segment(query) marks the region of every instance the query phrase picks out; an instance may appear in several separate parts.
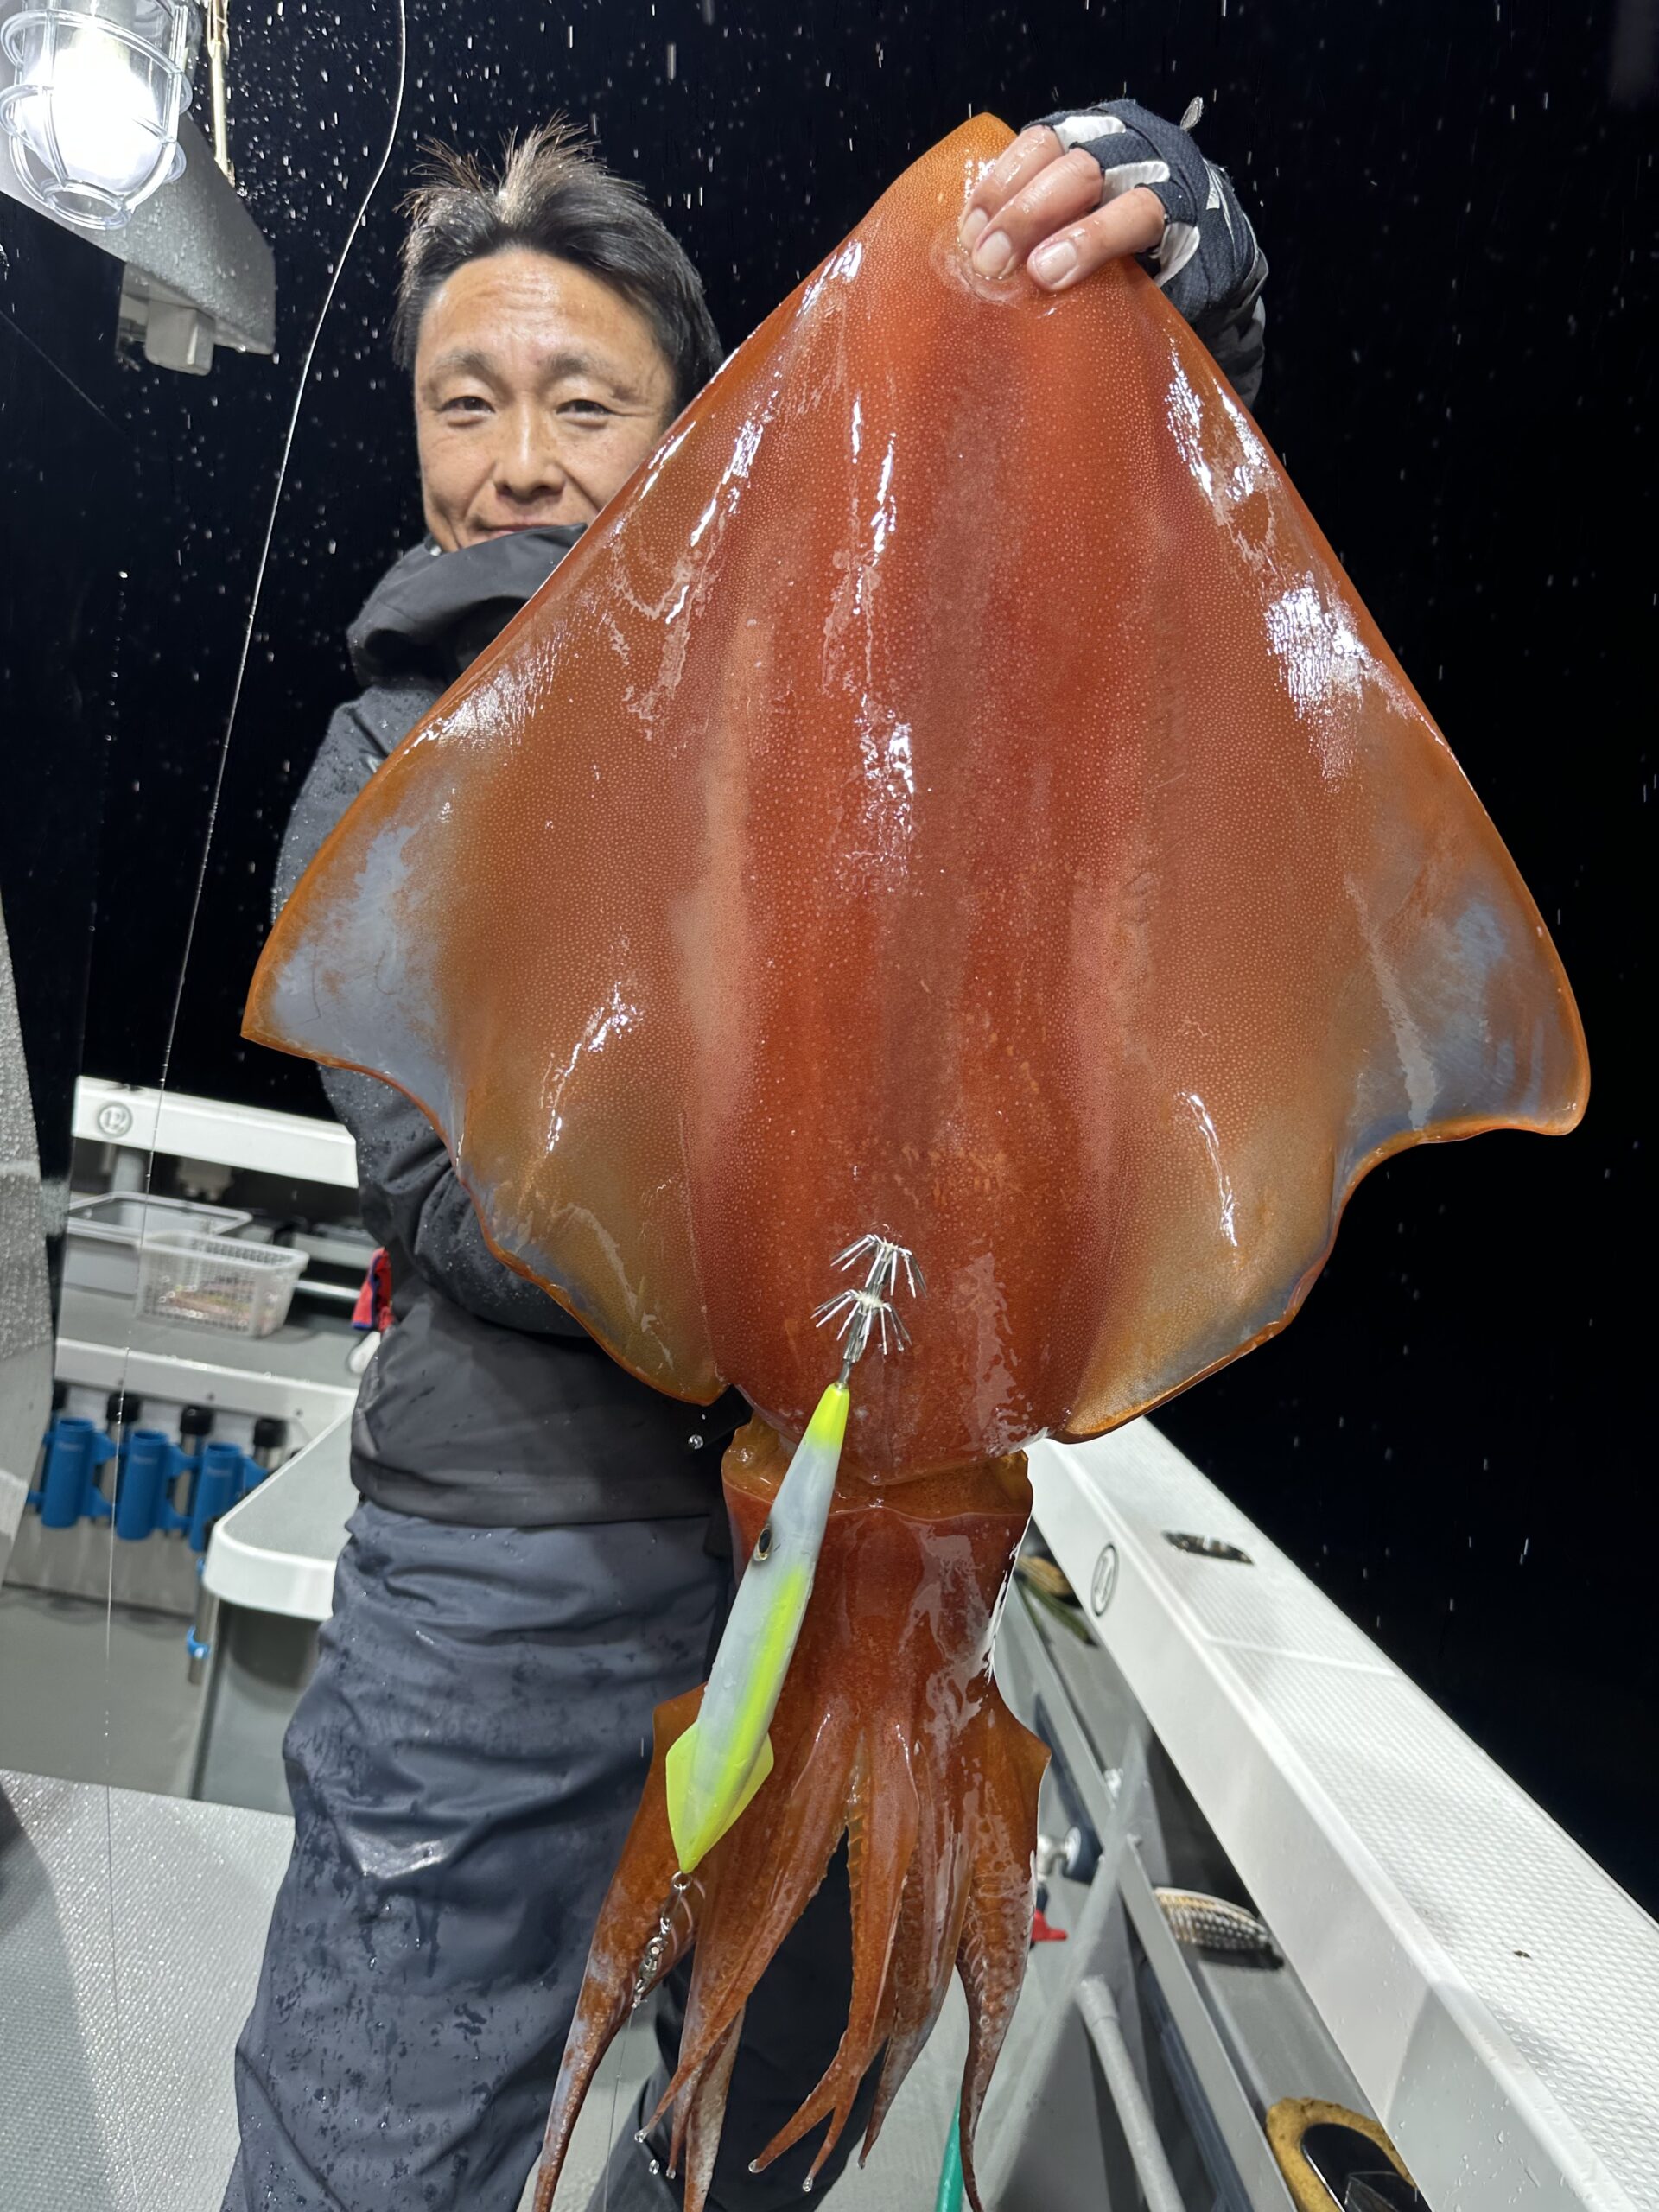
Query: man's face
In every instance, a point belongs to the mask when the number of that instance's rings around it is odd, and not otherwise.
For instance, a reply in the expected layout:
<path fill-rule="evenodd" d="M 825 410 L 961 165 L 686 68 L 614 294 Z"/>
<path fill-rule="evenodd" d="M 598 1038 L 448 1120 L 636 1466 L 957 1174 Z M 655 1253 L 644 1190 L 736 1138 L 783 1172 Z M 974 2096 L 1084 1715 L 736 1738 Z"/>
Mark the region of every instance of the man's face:
<path fill-rule="evenodd" d="M 645 319 L 603 281 L 572 264 L 531 250 L 513 249 L 462 264 L 432 296 L 420 324 L 413 382 L 426 526 L 443 549 L 450 551 L 511 531 L 540 524 L 589 523 L 652 448 L 674 412 L 671 372 Z"/>

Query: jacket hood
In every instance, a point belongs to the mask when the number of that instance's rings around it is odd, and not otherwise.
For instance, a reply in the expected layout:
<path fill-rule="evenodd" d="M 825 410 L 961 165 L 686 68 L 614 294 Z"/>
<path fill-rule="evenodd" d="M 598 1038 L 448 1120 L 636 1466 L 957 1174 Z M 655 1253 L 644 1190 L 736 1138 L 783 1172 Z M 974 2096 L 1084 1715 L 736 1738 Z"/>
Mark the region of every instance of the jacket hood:
<path fill-rule="evenodd" d="M 346 635 L 353 671 L 364 686 L 416 669 L 435 671 L 446 683 L 461 672 L 542 585 L 582 533 L 585 524 L 534 527 L 446 553 L 429 537 L 404 555 L 378 582 Z"/>

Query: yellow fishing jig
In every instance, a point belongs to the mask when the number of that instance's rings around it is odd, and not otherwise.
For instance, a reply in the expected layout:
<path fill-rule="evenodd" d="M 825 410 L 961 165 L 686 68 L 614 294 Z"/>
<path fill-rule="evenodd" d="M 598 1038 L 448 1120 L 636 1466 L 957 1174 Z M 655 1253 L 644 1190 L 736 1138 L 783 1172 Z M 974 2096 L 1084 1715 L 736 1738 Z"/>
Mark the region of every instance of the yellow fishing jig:
<path fill-rule="evenodd" d="M 851 1371 L 875 1333 L 885 1354 L 890 1337 L 901 1348 L 909 1338 L 891 1302 L 900 1268 L 912 1296 L 926 1286 L 909 1249 L 873 1233 L 849 1246 L 835 1263 L 844 1268 L 869 1257 L 864 1285 L 842 1291 L 817 1310 L 820 1326 L 839 1315 L 845 1351 L 839 1376 L 825 1389 L 791 1462 L 747 1563 L 714 1662 L 697 1719 L 671 1746 L 665 1764 L 668 1816 L 682 1874 L 689 1874 L 742 1814 L 772 1769 L 769 1731 L 810 1599 L 849 1418 Z"/>

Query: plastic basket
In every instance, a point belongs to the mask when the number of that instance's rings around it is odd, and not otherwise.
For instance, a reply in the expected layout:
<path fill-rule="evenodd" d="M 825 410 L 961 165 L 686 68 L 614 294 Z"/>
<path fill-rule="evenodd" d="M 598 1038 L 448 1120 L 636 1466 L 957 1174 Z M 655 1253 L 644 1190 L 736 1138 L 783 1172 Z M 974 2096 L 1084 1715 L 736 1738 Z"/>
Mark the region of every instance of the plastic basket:
<path fill-rule="evenodd" d="M 289 1249 L 206 1235 L 163 1230 L 144 1238 L 139 1257 L 138 1311 L 147 1315 L 245 1337 L 264 1338 L 281 1327 L 286 1319 L 296 1284 L 308 1265 L 307 1255 Z"/>
<path fill-rule="evenodd" d="M 225 1237 L 237 1235 L 252 1218 L 247 1211 L 138 1192 L 74 1197 L 68 1203 L 64 1263 L 65 1287 L 117 1293 L 132 1300 L 137 1288 L 139 1248 L 146 1234 L 185 1233 Z"/>

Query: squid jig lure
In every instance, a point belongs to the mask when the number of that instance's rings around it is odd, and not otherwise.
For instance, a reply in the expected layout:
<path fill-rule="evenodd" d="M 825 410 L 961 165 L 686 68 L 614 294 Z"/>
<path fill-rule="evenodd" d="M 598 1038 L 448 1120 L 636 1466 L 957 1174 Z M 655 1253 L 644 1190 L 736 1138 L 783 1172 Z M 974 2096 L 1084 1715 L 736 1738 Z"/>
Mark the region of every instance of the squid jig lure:
<path fill-rule="evenodd" d="M 836 1319 L 843 1351 L 839 1375 L 824 1389 L 753 1546 L 716 1654 L 696 1719 L 671 1747 L 664 1767 L 668 1817 L 682 1876 L 688 1876 L 743 1813 L 772 1770 L 770 1727 L 810 1599 L 849 1415 L 851 1373 L 874 1337 L 883 1353 L 907 1346 L 910 1334 L 893 1303 L 900 1274 L 912 1297 L 925 1294 L 925 1281 L 910 1249 L 871 1231 L 838 1254 L 834 1265 L 844 1270 L 867 1262 L 863 1284 L 842 1289 L 815 1310 L 820 1328 Z"/>

